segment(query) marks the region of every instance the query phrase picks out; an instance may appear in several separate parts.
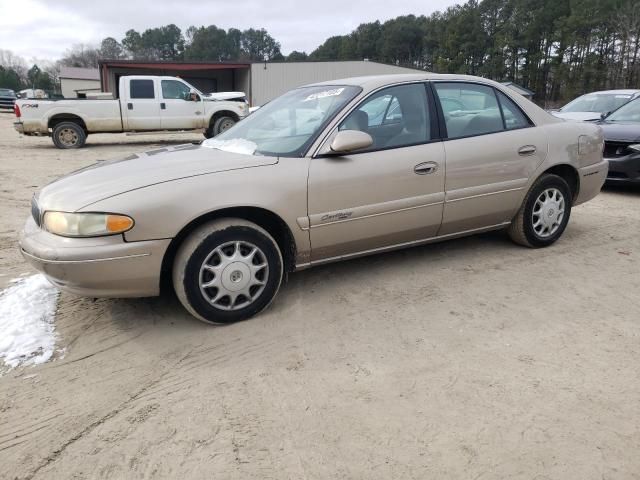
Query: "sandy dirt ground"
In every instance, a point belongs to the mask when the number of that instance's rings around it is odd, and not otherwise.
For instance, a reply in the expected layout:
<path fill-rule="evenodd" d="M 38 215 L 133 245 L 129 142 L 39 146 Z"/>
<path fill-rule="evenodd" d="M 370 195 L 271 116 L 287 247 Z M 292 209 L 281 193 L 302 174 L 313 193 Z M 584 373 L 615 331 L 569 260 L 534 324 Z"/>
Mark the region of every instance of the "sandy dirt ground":
<path fill-rule="evenodd" d="M 10 479 L 88 478 L 345 479 L 640 479 L 640 189 L 608 189 L 592 202 L 575 209 L 564 237 L 550 249 L 532 250 L 513 245 L 503 233 L 489 234 L 322 267 L 292 275 L 272 307 L 255 319 L 226 327 L 209 327 L 190 318 L 174 298 L 96 301 L 61 294 L 56 319 L 60 347 L 67 351 L 44 366 L 16 368 L 0 377 L 0 477 Z M 90 136 L 87 147 L 76 151 L 55 150 L 48 138 L 22 138 L 11 129 L 12 114 L 0 114 L 0 288 L 29 269 L 17 250 L 16 235 L 28 213 L 33 190 L 58 176 L 96 161 L 150 148 L 162 141 L 162 137 Z M 172 138 L 180 143 L 201 138 L 194 135 Z"/>

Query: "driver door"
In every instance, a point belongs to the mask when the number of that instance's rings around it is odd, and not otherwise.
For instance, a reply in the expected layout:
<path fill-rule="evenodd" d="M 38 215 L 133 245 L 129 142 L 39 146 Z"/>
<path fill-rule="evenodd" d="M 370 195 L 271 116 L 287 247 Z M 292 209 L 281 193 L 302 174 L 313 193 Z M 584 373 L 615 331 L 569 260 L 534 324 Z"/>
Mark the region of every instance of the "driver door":
<path fill-rule="evenodd" d="M 186 84 L 178 80 L 166 79 L 161 79 L 161 101 L 160 105 L 161 117 L 161 128 L 169 130 L 182 129 L 195 129 L 204 128 L 204 106 L 202 98 L 196 101 L 190 99 L 189 95 L 191 88 Z"/>
<path fill-rule="evenodd" d="M 311 246 L 311 261 L 316 262 L 419 241 L 435 236 L 441 224 L 444 198 L 445 164 L 444 147 L 437 134 L 433 102 L 423 82 L 390 87 L 375 93 L 364 100 L 339 126 L 339 130 L 359 130 L 370 134 L 375 142 L 370 148 L 345 155 L 322 156 L 311 159 L 308 184 L 308 205 Z"/>

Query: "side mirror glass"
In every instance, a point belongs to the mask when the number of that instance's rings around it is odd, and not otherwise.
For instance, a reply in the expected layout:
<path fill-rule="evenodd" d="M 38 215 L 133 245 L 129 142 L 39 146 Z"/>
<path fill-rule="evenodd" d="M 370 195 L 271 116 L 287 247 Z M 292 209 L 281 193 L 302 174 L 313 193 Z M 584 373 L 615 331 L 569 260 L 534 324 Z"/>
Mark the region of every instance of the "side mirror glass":
<path fill-rule="evenodd" d="M 337 133 L 330 146 L 331 152 L 339 154 L 352 152 L 358 150 L 367 148 L 373 145 L 373 138 L 368 133 L 356 130 L 342 130 Z"/>

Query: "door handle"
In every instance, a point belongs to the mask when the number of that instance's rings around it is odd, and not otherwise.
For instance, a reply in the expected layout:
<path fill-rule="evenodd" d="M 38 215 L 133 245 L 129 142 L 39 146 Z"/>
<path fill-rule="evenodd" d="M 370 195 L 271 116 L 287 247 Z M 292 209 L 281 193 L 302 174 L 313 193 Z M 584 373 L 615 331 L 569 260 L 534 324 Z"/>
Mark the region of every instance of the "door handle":
<path fill-rule="evenodd" d="M 160 108 L 163 110 L 167 109 L 166 108 L 166 104 L 163 102 L 161 103 L 160 104 Z"/>
<path fill-rule="evenodd" d="M 529 145 L 521 147 L 518 151 L 518 154 L 522 156 L 527 156 L 535 154 L 537 150 L 535 146 Z"/>
<path fill-rule="evenodd" d="M 414 167 L 414 173 L 418 174 L 419 175 L 424 175 L 431 174 L 437 171 L 439 165 L 434 162 L 424 162 L 419 164 Z"/>
<path fill-rule="evenodd" d="M 127 106 L 128 110 L 133 110 L 133 104 L 131 103 L 127 103 Z"/>

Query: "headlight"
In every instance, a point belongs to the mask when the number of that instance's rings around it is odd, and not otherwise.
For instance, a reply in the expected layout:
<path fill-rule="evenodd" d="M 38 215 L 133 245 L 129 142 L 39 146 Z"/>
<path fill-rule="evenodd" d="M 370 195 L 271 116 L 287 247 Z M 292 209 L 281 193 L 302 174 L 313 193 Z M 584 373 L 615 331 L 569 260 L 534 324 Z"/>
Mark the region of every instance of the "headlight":
<path fill-rule="evenodd" d="M 127 216 L 123 215 L 104 213 L 73 213 L 54 211 L 47 211 L 44 215 L 43 224 L 45 229 L 51 233 L 62 236 L 73 237 L 91 237 L 113 235 L 123 233 L 129 230 L 133 227 L 134 223 L 133 219 Z"/>
<path fill-rule="evenodd" d="M 635 152 L 636 152 L 640 153 L 640 144 L 632 144 L 628 146 L 628 149 L 633 150 Z"/>

